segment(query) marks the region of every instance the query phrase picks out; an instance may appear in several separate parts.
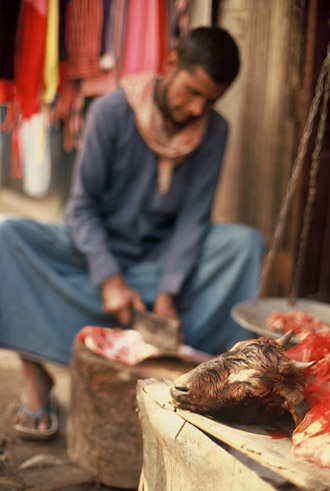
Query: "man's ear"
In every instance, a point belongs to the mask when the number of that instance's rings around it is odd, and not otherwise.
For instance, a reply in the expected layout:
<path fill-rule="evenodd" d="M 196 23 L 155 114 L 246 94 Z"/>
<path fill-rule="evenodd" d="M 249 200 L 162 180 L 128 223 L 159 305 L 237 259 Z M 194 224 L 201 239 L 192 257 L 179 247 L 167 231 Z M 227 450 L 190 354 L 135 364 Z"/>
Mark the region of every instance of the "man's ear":
<path fill-rule="evenodd" d="M 176 72 L 178 65 L 178 56 L 177 52 L 173 50 L 168 55 L 165 62 L 165 68 L 164 66 L 165 75 L 171 75 Z"/>

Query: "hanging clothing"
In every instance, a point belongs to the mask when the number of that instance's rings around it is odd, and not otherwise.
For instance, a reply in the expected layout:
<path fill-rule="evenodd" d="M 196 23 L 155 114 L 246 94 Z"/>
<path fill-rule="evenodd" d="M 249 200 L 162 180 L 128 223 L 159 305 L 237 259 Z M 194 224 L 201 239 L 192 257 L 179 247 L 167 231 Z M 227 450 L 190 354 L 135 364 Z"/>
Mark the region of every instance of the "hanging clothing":
<path fill-rule="evenodd" d="M 47 30 L 46 35 L 46 47 L 44 69 L 44 86 L 42 100 L 45 104 L 51 104 L 55 97 L 59 81 L 59 0 L 48 0 Z"/>
<path fill-rule="evenodd" d="M 17 179 L 21 179 L 23 175 L 23 154 L 22 139 L 21 124 L 20 120 L 16 125 L 12 132 L 11 139 L 10 164 L 10 177 Z"/>
<path fill-rule="evenodd" d="M 51 180 L 51 169 L 50 130 L 46 111 L 33 115 L 29 120 L 23 121 L 21 128 L 21 132 L 23 156 L 23 189 L 26 194 L 35 198 L 41 198 L 45 197 L 49 189 Z"/>
<path fill-rule="evenodd" d="M 147 72 L 160 73 L 162 69 L 162 65 L 167 49 L 167 33 L 164 18 L 166 13 L 165 9 L 160 7 L 163 2 L 159 0 L 155 0 L 151 2 L 148 0 L 130 0 L 128 7 L 125 28 L 125 37 L 120 70 L 120 77 L 124 77 L 131 74 L 142 72 Z"/>
<path fill-rule="evenodd" d="M 174 0 L 169 2 L 168 3 L 168 36 L 170 49 L 175 49 L 179 40 L 180 36 L 184 35 L 188 32 L 189 26 L 189 0 Z"/>
<path fill-rule="evenodd" d="M 16 36 L 20 9 L 21 5 L 21 0 L 0 0 L 0 75 L 0 79 L 10 80 L 14 80 L 14 60 Z"/>
<path fill-rule="evenodd" d="M 114 38 L 114 31 L 113 33 L 114 26 L 112 22 L 112 19 L 114 15 L 114 10 L 115 4 L 113 0 L 103 0 L 103 17 L 102 36 L 101 41 L 100 62 L 100 66 L 103 70 L 107 70 L 112 69 L 115 65 Z"/>
<path fill-rule="evenodd" d="M 40 98 L 43 87 L 43 75 L 45 55 L 47 20 L 47 10 L 48 4 L 47 0 L 22 0 L 17 33 L 17 44 L 15 56 L 16 67 L 15 80 L 17 95 L 20 107 L 20 113 L 23 119 L 27 119 L 40 110 Z"/>
<path fill-rule="evenodd" d="M 101 0 L 74 0 L 68 5 L 70 20 L 70 28 L 68 29 L 67 50 L 68 55 L 66 76 L 70 80 L 77 79 L 81 79 L 99 74 L 101 70 L 99 61 L 100 59 L 102 34 L 103 16 L 103 8 Z"/>
<path fill-rule="evenodd" d="M 58 35 L 59 43 L 58 47 L 59 53 L 59 63 L 67 59 L 66 37 L 68 28 L 67 25 L 68 20 L 67 11 L 67 6 L 68 0 L 59 0 L 59 31 Z"/>

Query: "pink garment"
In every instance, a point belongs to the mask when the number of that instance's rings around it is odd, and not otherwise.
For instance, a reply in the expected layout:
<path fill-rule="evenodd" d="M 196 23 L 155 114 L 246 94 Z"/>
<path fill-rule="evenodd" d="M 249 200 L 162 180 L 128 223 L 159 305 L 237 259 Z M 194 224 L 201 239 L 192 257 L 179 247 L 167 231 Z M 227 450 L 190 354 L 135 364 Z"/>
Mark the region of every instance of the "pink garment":
<path fill-rule="evenodd" d="M 160 72 L 163 58 L 164 41 L 167 37 L 166 33 L 160 31 L 164 31 L 165 24 L 159 16 L 164 15 L 164 10 L 161 5 L 162 0 L 131 0 L 128 7 L 126 26 L 125 42 L 122 57 L 122 61 L 120 73 L 121 77 L 140 72 Z"/>

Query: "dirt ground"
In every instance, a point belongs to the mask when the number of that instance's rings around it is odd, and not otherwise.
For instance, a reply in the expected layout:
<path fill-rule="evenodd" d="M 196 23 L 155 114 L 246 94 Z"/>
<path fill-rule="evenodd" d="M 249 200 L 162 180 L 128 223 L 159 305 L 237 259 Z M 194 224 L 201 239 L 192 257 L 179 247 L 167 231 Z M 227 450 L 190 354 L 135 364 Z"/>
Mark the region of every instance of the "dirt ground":
<path fill-rule="evenodd" d="M 31 490 L 70 490 L 75 491 L 98 490 L 116 490 L 96 482 L 95 478 L 86 470 L 69 461 L 66 454 L 66 445 L 65 430 L 70 398 L 70 375 L 68 369 L 49 364 L 48 367 L 56 379 L 55 392 L 59 405 L 60 431 L 57 438 L 48 442 L 35 442 L 23 440 L 16 435 L 12 426 L 12 418 L 19 406 L 23 387 L 23 380 L 20 369 L 19 359 L 15 353 L 0 349 L 0 491 Z"/>

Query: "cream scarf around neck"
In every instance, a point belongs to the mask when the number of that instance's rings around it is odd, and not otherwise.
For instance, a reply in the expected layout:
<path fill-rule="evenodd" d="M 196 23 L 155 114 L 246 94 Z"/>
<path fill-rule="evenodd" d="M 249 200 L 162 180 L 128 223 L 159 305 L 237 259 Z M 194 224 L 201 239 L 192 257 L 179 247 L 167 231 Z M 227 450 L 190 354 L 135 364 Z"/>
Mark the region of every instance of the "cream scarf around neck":
<path fill-rule="evenodd" d="M 124 90 L 128 103 L 134 112 L 135 120 L 138 130 L 148 147 L 155 152 L 158 157 L 158 191 L 162 194 L 166 194 L 170 188 L 173 171 L 175 166 L 183 162 L 186 157 L 199 145 L 206 131 L 208 119 L 208 115 L 201 118 L 172 135 L 170 135 L 166 129 L 164 116 L 160 110 L 154 96 L 156 83 L 158 76 L 154 74 L 137 74 L 122 79 L 120 85 Z"/>

